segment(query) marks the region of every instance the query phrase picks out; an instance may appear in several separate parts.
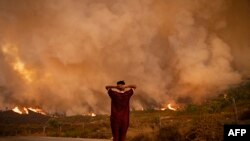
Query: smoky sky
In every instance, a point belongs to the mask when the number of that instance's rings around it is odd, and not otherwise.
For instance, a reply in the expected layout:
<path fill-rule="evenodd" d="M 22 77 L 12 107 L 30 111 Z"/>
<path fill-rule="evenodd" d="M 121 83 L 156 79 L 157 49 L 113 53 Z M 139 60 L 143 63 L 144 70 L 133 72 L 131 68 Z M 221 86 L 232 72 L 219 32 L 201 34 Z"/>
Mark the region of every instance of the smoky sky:
<path fill-rule="evenodd" d="M 44 0 L 0 0 L 0 91 L 0 107 L 20 105 L 18 106 L 38 106 L 48 111 L 64 111 L 69 115 L 89 112 L 108 113 L 110 109 L 110 100 L 105 90 L 105 85 L 115 85 L 117 80 L 125 80 L 127 84 L 136 84 L 138 88 L 131 102 L 131 107 L 139 109 L 145 106 L 159 105 L 169 103 L 175 103 L 180 99 L 187 98 L 196 103 L 200 102 L 205 98 L 215 96 L 219 92 L 239 83 L 250 74 L 250 64 L 248 63 L 250 50 L 250 34 L 249 30 L 250 20 L 249 15 L 250 3 L 246 0 L 218 0 L 214 1 L 200 0 L 125 0 Z"/>

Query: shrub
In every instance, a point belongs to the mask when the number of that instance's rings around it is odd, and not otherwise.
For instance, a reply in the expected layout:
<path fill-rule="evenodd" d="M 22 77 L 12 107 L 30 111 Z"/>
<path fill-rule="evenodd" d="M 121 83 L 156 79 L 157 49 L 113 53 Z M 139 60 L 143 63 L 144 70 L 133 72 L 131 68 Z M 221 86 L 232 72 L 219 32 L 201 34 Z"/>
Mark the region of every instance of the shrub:
<path fill-rule="evenodd" d="M 157 138 L 157 141 L 177 141 L 181 140 L 181 135 L 178 131 L 178 128 L 175 126 L 171 125 L 160 129 L 159 132 L 159 133 L 156 138 Z"/>

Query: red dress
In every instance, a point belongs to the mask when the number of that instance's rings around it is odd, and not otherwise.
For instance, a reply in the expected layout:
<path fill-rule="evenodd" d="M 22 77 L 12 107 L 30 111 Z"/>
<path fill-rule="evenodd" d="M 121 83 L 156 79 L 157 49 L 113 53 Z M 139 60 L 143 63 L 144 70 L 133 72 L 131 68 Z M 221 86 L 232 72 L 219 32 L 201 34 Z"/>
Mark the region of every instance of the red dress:
<path fill-rule="evenodd" d="M 110 89 L 109 88 L 108 93 L 111 99 L 111 117 L 110 115 L 111 126 L 113 137 L 113 141 L 125 141 L 125 139 L 127 131 L 129 124 L 129 111 L 130 113 L 129 101 L 131 97 L 133 94 L 133 89 L 127 90 L 129 91 L 120 92 Z"/>

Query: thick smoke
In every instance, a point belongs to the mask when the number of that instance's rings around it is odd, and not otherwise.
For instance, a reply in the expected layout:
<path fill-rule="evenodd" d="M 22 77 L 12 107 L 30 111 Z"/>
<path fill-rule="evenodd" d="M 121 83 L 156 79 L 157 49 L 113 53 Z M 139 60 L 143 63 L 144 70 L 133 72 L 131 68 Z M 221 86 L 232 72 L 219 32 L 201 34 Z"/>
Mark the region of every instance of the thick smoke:
<path fill-rule="evenodd" d="M 118 80 L 124 80 L 128 83 L 136 84 L 138 88 L 132 100 L 132 107 L 136 109 L 151 106 L 157 106 L 170 102 L 176 102 L 180 99 L 186 99 L 190 98 L 192 102 L 200 102 L 205 98 L 215 95 L 219 91 L 240 82 L 243 75 L 248 75 L 250 68 L 245 59 L 249 58 L 249 27 L 241 25 L 233 19 L 243 20 L 249 23 L 248 11 L 249 7 L 249 1 L 238 1 L 238 6 L 232 1 L 217 0 L 212 2 L 204 0 L 177 1 L 167 0 L 146 0 L 142 1 L 132 0 L 109 0 L 105 1 L 99 0 L 27 0 L 23 1 L 15 0 L 0 0 L 0 44 L 1 48 L 0 55 L 0 106 L 5 107 L 6 105 L 37 106 L 52 112 L 65 112 L 69 115 L 89 112 L 108 113 L 110 108 L 110 101 L 104 88 L 107 84 L 114 84 Z M 235 27 L 245 32 L 243 35 L 235 34 Z M 239 48 L 238 42 L 245 46 Z M 244 37 L 240 40 L 237 35 Z M 231 12 L 237 8 L 238 12 Z M 247 5 L 241 9 L 241 5 Z"/>

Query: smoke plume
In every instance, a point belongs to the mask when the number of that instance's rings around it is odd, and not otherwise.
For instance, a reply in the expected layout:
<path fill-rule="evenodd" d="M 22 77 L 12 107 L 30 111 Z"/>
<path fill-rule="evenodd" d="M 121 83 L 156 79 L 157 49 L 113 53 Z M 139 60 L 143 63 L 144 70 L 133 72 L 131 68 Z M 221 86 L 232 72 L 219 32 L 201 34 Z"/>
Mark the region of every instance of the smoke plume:
<path fill-rule="evenodd" d="M 104 89 L 105 85 L 114 84 L 119 80 L 125 80 L 127 84 L 136 84 L 138 88 L 131 102 L 131 106 L 136 109 L 149 106 L 156 106 L 170 102 L 177 102 L 181 99 L 189 99 L 193 102 L 199 103 L 205 98 L 215 96 L 218 92 L 241 82 L 242 78 L 250 74 L 250 66 L 247 62 L 250 52 L 249 29 L 249 2 L 245 0 L 234 1 L 230 0 L 218 0 L 213 2 L 205 0 L 191 0 L 187 1 L 177 0 L 146 0 L 142 1 L 136 0 L 73 0 L 27 0 L 23 1 L 15 0 L 0 0 L 0 95 L 0 107 L 4 108 L 6 105 L 37 106 L 52 112 L 65 112 L 69 115 L 89 112 L 108 113 L 110 109 L 110 101 Z"/>

